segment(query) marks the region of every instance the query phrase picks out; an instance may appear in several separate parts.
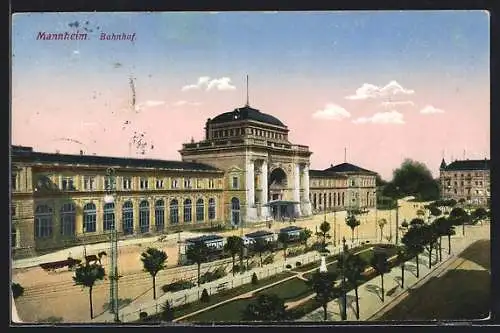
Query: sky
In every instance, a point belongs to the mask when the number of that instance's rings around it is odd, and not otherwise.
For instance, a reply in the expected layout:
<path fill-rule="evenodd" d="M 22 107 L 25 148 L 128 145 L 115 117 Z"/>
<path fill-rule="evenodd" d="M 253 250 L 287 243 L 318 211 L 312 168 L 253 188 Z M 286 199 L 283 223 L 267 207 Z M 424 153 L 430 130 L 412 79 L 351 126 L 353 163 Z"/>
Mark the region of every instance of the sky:
<path fill-rule="evenodd" d="M 12 144 L 33 147 L 35 151 L 70 153 L 84 153 L 111 156 L 127 156 L 179 160 L 182 143 L 204 139 L 205 120 L 244 105 L 246 101 L 246 74 L 249 78 L 249 105 L 278 118 L 289 127 L 289 140 L 295 144 L 308 145 L 311 151 L 311 169 L 322 169 L 345 161 L 379 173 L 384 179 L 391 180 L 393 171 L 407 158 L 425 163 L 437 178 L 441 159 L 482 159 L 490 156 L 489 14 L 485 11 L 334 11 L 328 12 L 274 12 L 32 13 L 14 14 L 12 22 Z M 88 40 L 51 40 L 37 39 L 40 33 L 65 33 L 87 33 Z M 113 34 L 133 36 L 133 40 L 100 40 L 101 36 Z"/>

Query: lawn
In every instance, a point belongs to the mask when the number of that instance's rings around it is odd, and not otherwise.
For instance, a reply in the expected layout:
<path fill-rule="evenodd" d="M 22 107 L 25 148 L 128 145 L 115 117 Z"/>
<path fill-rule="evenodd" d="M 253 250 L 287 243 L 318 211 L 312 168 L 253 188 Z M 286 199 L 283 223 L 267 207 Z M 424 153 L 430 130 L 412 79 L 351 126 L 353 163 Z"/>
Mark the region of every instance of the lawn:
<path fill-rule="evenodd" d="M 462 266 L 448 272 L 441 277 L 435 277 L 416 290 L 411 292 L 403 301 L 382 316 L 378 320 L 425 320 L 480 319 L 488 316 L 490 309 L 490 289 L 491 277 L 488 271 L 478 269 L 467 263 Z M 466 248 L 459 257 L 478 264 L 485 268 L 489 268 L 490 256 L 490 241 L 479 241 Z"/>
<path fill-rule="evenodd" d="M 256 285 L 249 283 L 211 295 L 209 302 L 201 302 L 199 301 L 186 304 L 175 308 L 174 311 L 174 318 L 177 318 L 204 308 L 232 298 L 237 296 L 276 282 L 293 275 L 293 273 L 287 272 L 282 272 L 271 277 L 260 280 L 258 284 Z M 148 321 L 154 321 L 158 320 L 159 315 L 153 315 L 149 317 Z"/>
<path fill-rule="evenodd" d="M 243 312 L 251 302 L 253 302 L 254 298 L 250 298 L 248 299 L 242 299 L 233 301 L 190 317 L 183 321 L 195 322 L 200 323 L 223 322 L 238 322 L 242 321 L 242 316 Z"/>
<path fill-rule="evenodd" d="M 307 285 L 306 281 L 302 280 L 298 278 L 292 279 L 258 292 L 255 294 L 275 294 L 286 302 L 296 301 L 305 297 L 312 294 L 311 287 Z"/>

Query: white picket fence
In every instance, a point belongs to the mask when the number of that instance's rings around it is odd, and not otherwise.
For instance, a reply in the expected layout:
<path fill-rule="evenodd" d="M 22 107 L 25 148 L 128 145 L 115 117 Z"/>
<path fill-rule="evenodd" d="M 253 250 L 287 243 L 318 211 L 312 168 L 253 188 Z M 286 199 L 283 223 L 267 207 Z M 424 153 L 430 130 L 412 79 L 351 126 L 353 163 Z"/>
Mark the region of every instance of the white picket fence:
<path fill-rule="evenodd" d="M 166 293 L 156 300 L 145 304 L 129 305 L 119 310 L 119 317 L 122 322 L 129 322 L 138 320 L 141 312 L 145 312 L 149 315 L 153 315 L 162 311 L 162 306 L 168 301 L 172 307 L 177 307 L 189 303 L 199 301 L 203 290 L 206 289 L 209 295 L 216 294 L 221 291 L 235 288 L 244 284 L 251 283 L 252 275 L 255 272 L 259 280 L 273 276 L 287 270 L 286 266 L 290 265 L 292 269 L 296 267 L 296 263 L 299 262 L 303 265 L 320 260 L 321 256 L 318 252 L 314 251 L 289 258 L 284 262 L 274 263 L 254 268 L 249 271 L 234 276 L 230 273 L 226 276 L 217 280 L 203 284 L 199 287 L 194 287 L 190 289 Z M 331 254 L 339 252 L 334 250 Z"/>

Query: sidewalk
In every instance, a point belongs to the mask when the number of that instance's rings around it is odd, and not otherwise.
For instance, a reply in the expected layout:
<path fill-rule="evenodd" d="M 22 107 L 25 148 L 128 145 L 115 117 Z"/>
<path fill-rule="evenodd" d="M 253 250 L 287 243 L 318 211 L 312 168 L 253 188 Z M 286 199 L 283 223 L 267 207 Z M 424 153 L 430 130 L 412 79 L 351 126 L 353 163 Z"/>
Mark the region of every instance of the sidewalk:
<path fill-rule="evenodd" d="M 408 291 L 416 289 L 432 277 L 443 272 L 464 249 L 477 240 L 482 239 L 489 239 L 489 227 L 486 226 L 482 228 L 472 227 L 466 228 L 466 235 L 465 239 L 461 234 L 452 237 L 452 251 L 451 255 L 447 255 L 447 240 L 443 239 L 442 247 L 443 245 L 442 262 L 435 264 L 429 271 L 428 266 L 428 255 L 426 251 L 419 255 L 419 279 L 416 278 L 416 267 L 415 258 L 405 263 L 405 274 L 404 289 L 401 288 L 401 267 L 393 267 L 390 273 L 384 274 L 384 282 L 385 300 L 382 304 L 381 297 L 381 280 L 380 275 L 358 287 L 360 314 L 360 320 L 364 321 L 369 320 L 374 320 L 378 312 L 387 306 L 394 306 L 405 297 L 397 297 Z M 327 310 L 327 321 L 341 321 L 341 299 L 336 299 L 328 303 Z M 356 304 L 355 293 L 353 289 L 347 295 L 347 319 L 351 321 L 356 321 L 355 310 Z M 319 308 L 303 317 L 298 321 L 323 321 L 323 308 Z M 432 257 L 433 265 L 437 259 L 434 251 Z"/>

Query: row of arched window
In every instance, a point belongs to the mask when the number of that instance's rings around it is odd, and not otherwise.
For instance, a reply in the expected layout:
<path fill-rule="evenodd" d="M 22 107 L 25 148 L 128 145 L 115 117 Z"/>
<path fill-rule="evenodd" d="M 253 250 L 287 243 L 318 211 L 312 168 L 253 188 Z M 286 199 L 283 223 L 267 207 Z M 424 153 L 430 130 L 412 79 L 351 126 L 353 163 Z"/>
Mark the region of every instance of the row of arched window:
<path fill-rule="evenodd" d="M 333 192 L 333 196 L 331 192 L 329 193 L 312 193 L 312 203 L 313 209 L 318 209 L 320 206 L 330 208 L 338 206 L 345 206 L 345 193 L 343 192 L 341 193 Z"/>
<path fill-rule="evenodd" d="M 40 238 L 50 237 L 53 233 L 53 210 L 49 205 L 43 204 L 37 206 L 35 210 L 35 237 Z M 60 213 L 61 229 L 60 228 L 61 235 L 68 236 L 75 235 L 76 221 L 76 206 L 72 203 L 66 203 L 62 205 Z M 183 222 L 188 223 L 193 221 L 192 210 L 193 205 L 191 199 L 185 199 L 181 208 L 177 199 L 172 199 L 169 204 L 169 220 L 170 224 L 179 224 L 179 209 L 183 209 Z M 97 231 L 97 211 L 95 203 L 86 203 L 83 208 L 83 233 Z M 133 203 L 127 200 L 122 206 L 122 228 L 124 234 L 134 234 L 134 218 Z M 139 233 L 146 233 L 151 231 L 150 210 L 150 205 L 148 201 L 144 200 L 139 203 Z M 163 231 L 165 227 L 165 201 L 159 198 L 154 205 L 154 230 L 158 232 Z M 115 203 L 106 203 L 104 206 L 102 219 L 103 231 L 115 230 Z M 195 222 L 203 222 L 205 219 L 205 204 L 204 200 L 200 198 L 195 202 Z M 208 199 L 208 220 L 214 220 L 216 216 L 216 203 L 214 198 Z"/>

